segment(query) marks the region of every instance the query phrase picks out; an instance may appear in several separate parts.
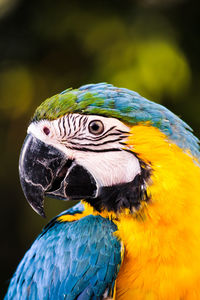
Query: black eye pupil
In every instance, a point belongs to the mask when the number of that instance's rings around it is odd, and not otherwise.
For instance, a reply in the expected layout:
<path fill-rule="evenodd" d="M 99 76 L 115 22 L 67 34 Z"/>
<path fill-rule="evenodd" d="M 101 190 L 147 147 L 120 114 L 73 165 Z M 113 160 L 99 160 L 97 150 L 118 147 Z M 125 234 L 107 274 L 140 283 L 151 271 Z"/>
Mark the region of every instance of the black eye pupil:
<path fill-rule="evenodd" d="M 95 124 L 92 124 L 91 129 L 94 131 L 98 131 L 99 129 L 99 125 L 97 123 L 93 123 Z"/>

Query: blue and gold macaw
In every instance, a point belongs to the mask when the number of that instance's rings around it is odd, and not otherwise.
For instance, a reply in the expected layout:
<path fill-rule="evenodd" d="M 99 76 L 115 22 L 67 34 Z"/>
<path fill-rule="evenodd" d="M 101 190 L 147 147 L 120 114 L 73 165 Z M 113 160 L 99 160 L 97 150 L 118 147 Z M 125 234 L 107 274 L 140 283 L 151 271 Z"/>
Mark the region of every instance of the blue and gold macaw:
<path fill-rule="evenodd" d="M 5 299 L 62 299 L 73 300 L 94 299 L 177 300 L 200 300 L 200 156 L 198 140 L 192 133 L 190 127 L 174 114 L 161 105 L 151 102 L 134 92 L 124 88 L 118 88 L 106 83 L 84 85 L 78 89 L 69 89 L 48 99 L 38 107 L 28 128 L 28 133 L 21 151 L 19 166 L 21 184 L 26 198 L 36 212 L 44 216 L 43 202 L 45 196 L 66 200 L 82 200 L 79 204 L 55 217 L 43 230 L 21 261 L 12 279 Z"/>

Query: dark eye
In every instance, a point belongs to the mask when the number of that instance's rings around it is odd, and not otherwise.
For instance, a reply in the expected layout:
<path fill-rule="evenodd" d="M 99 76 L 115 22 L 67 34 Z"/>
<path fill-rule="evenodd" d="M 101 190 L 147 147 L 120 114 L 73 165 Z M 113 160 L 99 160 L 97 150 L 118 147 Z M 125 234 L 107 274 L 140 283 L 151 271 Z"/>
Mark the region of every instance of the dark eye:
<path fill-rule="evenodd" d="M 88 126 L 89 132 L 92 134 L 97 135 L 101 134 L 104 130 L 104 126 L 102 122 L 98 120 L 94 120 L 90 122 Z"/>
<path fill-rule="evenodd" d="M 49 135 L 50 131 L 48 127 L 44 127 L 43 130 L 43 132 L 47 135 Z"/>

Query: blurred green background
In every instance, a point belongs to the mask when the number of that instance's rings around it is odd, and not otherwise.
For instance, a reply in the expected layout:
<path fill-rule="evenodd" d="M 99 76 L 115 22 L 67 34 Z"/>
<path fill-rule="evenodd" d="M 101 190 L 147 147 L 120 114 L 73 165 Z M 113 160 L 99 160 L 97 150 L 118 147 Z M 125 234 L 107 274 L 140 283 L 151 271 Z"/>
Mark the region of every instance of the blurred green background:
<path fill-rule="evenodd" d="M 0 255 L 1 259 L 0 288 L 0 299 L 4 294 L 11 276 L 23 255 L 48 220 L 68 207 L 68 203 L 47 198 L 46 205 L 47 219 L 43 220 L 29 207 L 24 198 L 18 178 L 18 159 L 21 146 L 26 133 L 26 128 L 35 109 L 44 99 L 69 87 L 78 87 L 83 84 L 106 81 L 117 86 L 133 89 L 150 99 L 163 104 L 181 117 L 193 127 L 196 135 L 200 138 L 200 71 L 200 62 L 199 58 L 200 48 L 199 30 L 200 26 L 200 13 L 198 1 L 184 0 L 138 0 L 76 1 L 0 0 L 0 138 L 1 156 L 0 179 L 1 185 L 0 234 L 1 240 Z"/>

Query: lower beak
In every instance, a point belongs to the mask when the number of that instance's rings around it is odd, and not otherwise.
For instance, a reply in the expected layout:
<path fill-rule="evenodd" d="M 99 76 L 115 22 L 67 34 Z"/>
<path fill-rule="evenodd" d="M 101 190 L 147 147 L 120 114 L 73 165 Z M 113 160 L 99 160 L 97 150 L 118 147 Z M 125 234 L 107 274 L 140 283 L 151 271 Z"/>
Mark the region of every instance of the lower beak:
<path fill-rule="evenodd" d="M 97 192 L 97 185 L 92 175 L 84 168 L 76 163 L 75 161 L 68 158 L 65 153 L 55 148 L 54 146 L 46 144 L 29 133 L 24 142 L 21 152 L 19 162 L 19 172 L 21 185 L 26 198 L 29 203 L 36 212 L 45 218 L 44 207 L 44 199 L 45 195 L 54 197 L 65 200 L 70 199 L 80 199 L 90 197 L 95 197 Z"/>

